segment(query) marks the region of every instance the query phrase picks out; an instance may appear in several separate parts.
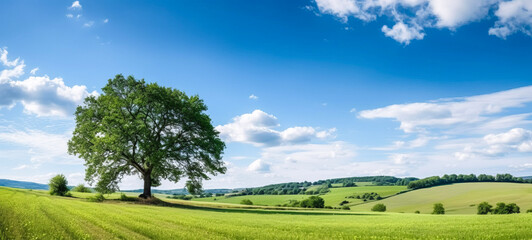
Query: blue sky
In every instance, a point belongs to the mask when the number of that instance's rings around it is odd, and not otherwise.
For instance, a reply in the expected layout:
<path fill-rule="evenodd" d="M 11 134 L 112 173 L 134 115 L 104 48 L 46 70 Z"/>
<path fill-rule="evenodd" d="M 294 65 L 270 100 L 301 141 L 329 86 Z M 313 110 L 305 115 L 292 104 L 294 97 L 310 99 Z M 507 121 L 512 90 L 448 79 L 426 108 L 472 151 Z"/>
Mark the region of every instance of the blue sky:
<path fill-rule="evenodd" d="M 73 110 L 88 95 L 98 93 L 108 79 L 119 73 L 176 88 L 203 98 L 209 108 L 208 112 L 227 144 L 224 158 L 229 172 L 205 182 L 205 187 L 247 187 L 279 182 L 311 180 L 348 176 L 385 175 L 423 177 L 448 173 L 511 173 L 519 176 L 532 175 L 532 31 L 532 4 L 525 0 L 387 0 L 213 1 L 9 1 L 0 2 L 0 48 L 0 124 L 0 178 L 45 182 L 54 174 L 64 173 L 72 184 L 83 182 L 83 161 L 66 153 L 66 143 L 74 127 Z M 132 176 L 123 180 L 122 188 L 141 188 L 139 177 Z M 180 188 L 184 184 L 164 182 L 162 188 Z"/>

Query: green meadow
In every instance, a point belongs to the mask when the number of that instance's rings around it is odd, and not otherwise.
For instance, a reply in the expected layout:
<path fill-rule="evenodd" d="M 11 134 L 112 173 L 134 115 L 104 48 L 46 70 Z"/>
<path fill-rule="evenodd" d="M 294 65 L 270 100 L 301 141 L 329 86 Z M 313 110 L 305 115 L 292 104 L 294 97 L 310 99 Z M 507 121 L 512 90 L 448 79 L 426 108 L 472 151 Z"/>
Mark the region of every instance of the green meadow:
<path fill-rule="evenodd" d="M 350 202 L 347 206 L 363 203 L 363 201 L 359 199 L 347 198 L 349 196 L 366 193 L 375 192 L 384 197 L 396 194 L 399 192 L 407 190 L 406 186 L 372 186 L 368 184 L 365 184 L 358 187 L 346 187 L 330 188 L 330 192 L 321 196 L 325 201 L 325 205 L 334 207 L 339 205 L 342 201 L 346 200 Z M 260 205 L 271 206 L 287 204 L 291 200 L 296 200 L 300 201 L 310 196 L 308 195 L 245 195 L 247 196 L 224 197 L 194 198 L 193 201 L 215 202 L 222 203 L 228 203 L 239 204 L 244 199 L 248 199 L 252 201 L 254 205 Z"/>
<path fill-rule="evenodd" d="M 412 213 L 417 210 L 423 213 L 431 213 L 434 202 L 440 202 L 445 206 L 446 214 L 476 214 L 477 210 L 476 204 L 486 201 L 495 206 L 496 202 L 515 203 L 521 207 L 522 212 L 532 208 L 532 184 L 510 183 L 495 183 L 465 183 L 446 185 L 412 191 L 389 198 L 374 202 L 353 206 L 350 209 L 357 211 L 369 211 L 374 204 L 379 203 L 384 203 L 387 207 L 387 211 L 398 212 Z"/>
<path fill-rule="evenodd" d="M 532 238 L 531 222 L 532 214 L 496 215 L 481 216 L 477 215 L 443 215 L 353 212 L 345 211 L 324 211 L 310 210 L 303 211 L 219 208 L 195 207 L 177 204 L 169 206 L 157 206 L 111 200 L 100 203 L 89 202 L 81 198 L 58 197 L 48 195 L 44 192 L 5 188 L 0 188 L 0 239 L 7 239 L 528 239 Z"/>

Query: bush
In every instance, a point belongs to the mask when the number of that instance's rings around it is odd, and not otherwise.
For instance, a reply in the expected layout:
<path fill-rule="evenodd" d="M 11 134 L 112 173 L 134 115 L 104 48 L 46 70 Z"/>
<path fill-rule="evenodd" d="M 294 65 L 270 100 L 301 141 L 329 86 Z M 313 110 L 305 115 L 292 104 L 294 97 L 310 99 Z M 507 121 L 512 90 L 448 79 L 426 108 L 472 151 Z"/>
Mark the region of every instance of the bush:
<path fill-rule="evenodd" d="M 416 209 L 415 214 L 420 214 L 420 212 L 421 211 L 417 210 Z"/>
<path fill-rule="evenodd" d="M 345 200 L 343 201 L 339 204 L 341 206 L 349 203 L 350 202 Z"/>
<path fill-rule="evenodd" d="M 437 215 L 445 214 L 445 210 L 442 203 L 437 203 L 435 204 L 434 205 L 434 206 L 432 214 L 439 214 Z"/>
<path fill-rule="evenodd" d="M 49 191 L 51 195 L 65 196 L 65 195 L 69 190 L 67 186 L 68 184 L 68 182 L 63 174 L 59 174 L 52 178 L 49 183 Z"/>
<path fill-rule="evenodd" d="M 312 196 L 308 198 L 302 201 L 301 200 L 300 206 L 306 208 L 324 208 L 324 199 L 318 196 Z"/>
<path fill-rule="evenodd" d="M 323 208 L 328 209 L 333 209 L 333 207 L 331 206 L 326 206 Z M 532 211 L 532 209 L 529 210 Z"/>
<path fill-rule="evenodd" d="M 520 209 L 515 203 L 511 203 L 507 205 L 505 203 L 501 202 L 500 202 L 496 204 L 496 208 L 493 210 L 493 214 L 509 214 L 520 213 Z"/>
<path fill-rule="evenodd" d="M 342 210 L 350 210 L 350 207 L 348 206 L 344 206 L 343 205 Z"/>
<path fill-rule="evenodd" d="M 487 202 L 481 202 L 477 207 L 477 214 L 484 215 L 492 212 L 492 205 L 491 205 Z"/>
<path fill-rule="evenodd" d="M 371 211 L 381 212 L 385 212 L 386 210 L 386 206 L 384 204 L 380 203 L 375 205 L 371 208 Z"/>
<path fill-rule="evenodd" d="M 88 201 L 95 202 L 102 202 L 106 199 L 105 198 L 102 193 L 97 193 L 95 196 L 91 197 L 88 198 Z"/>
<path fill-rule="evenodd" d="M 529 209 L 525 212 L 528 213 L 532 213 L 532 209 Z"/>
<path fill-rule="evenodd" d="M 77 192 L 88 193 L 92 192 L 90 188 L 86 187 L 82 184 L 80 184 L 78 185 L 72 189 L 72 191 Z"/>
<path fill-rule="evenodd" d="M 247 199 L 242 199 L 244 200 L 241 200 L 240 204 L 247 205 L 253 205 L 253 202 L 251 200 Z"/>

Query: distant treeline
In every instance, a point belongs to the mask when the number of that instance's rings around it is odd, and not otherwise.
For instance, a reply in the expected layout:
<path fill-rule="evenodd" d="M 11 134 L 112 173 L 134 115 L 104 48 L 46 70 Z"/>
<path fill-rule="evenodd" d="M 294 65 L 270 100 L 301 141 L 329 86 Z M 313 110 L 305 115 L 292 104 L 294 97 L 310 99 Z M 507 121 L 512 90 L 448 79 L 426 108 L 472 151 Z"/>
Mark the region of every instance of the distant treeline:
<path fill-rule="evenodd" d="M 412 181 L 418 180 L 418 178 L 398 178 L 390 176 L 371 176 L 367 177 L 355 177 L 331 179 L 312 182 L 304 181 L 306 182 L 295 182 L 276 184 L 253 188 L 249 188 L 239 191 L 235 191 L 229 196 L 248 195 L 277 195 L 300 194 L 307 194 L 311 195 L 316 194 L 324 194 L 329 192 L 329 188 L 333 188 L 332 184 L 341 184 L 341 187 L 352 187 L 356 186 L 356 182 L 371 182 L 376 185 L 400 185 L 405 186 Z M 308 189 L 312 187 L 312 190 Z"/>
<path fill-rule="evenodd" d="M 520 177 L 515 177 L 510 174 L 498 174 L 495 176 L 483 174 L 478 175 L 472 174 L 467 175 L 461 174 L 458 175 L 454 174 L 447 175 L 447 174 L 440 177 L 438 176 L 434 176 L 414 181 L 411 181 L 408 185 L 408 189 L 416 189 L 425 188 L 442 185 L 449 184 L 457 183 L 474 182 L 501 182 L 524 183 L 532 183 L 532 179 L 524 179 Z"/>

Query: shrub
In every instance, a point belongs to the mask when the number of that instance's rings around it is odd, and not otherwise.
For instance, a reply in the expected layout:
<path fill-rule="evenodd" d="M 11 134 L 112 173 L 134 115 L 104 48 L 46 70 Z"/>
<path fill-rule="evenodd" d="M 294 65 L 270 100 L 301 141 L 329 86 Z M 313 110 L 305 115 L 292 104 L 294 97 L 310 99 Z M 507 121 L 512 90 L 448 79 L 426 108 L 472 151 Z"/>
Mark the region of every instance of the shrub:
<path fill-rule="evenodd" d="M 417 210 L 416 209 L 415 214 L 420 214 L 420 212 L 421 211 Z"/>
<path fill-rule="evenodd" d="M 95 202 L 102 202 L 106 199 L 105 198 L 102 193 L 97 193 L 96 195 L 88 198 L 88 201 Z"/>
<path fill-rule="evenodd" d="M 323 208 L 328 209 L 333 209 L 333 207 L 331 206 L 326 206 Z M 532 211 L 532 209 L 529 210 Z"/>
<path fill-rule="evenodd" d="M 301 200 L 300 206 L 306 208 L 324 208 L 324 199 L 318 196 L 312 196 L 308 198 L 302 201 Z"/>
<path fill-rule="evenodd" d="M 505 203 L 501 202 L 500 202 L 496 204 L 496 208 L 493 210 L 493 214 L 507 214 L 520 213 L 520 209 L 515 203 L 511 203 L 507 205 Z"/>
<path fill-rule="evenodd" d="M 251 200 L 247 199 L 242 199 L 244 200 L 241 200 L 240 204 L 247 205 L 253 205 L 253 202 Z"/>
<path fill-rule="evenodd" d="M 92 192 L 90 188 L 86 187 L 82 184 L 80 184 L 78 185 L 72 189 L 72 191 L 77 192 L 88 193 Z"/>
<path fill-rule="evenodd" d="M 341 206 L 349 203 L 350 202 L 345 200 L 343 201 L 339 204 Z"/>
<path fill-rule="evenodd" d="M 484 215 L 492 212 L 492 205 L 491 205 L 487 202 L 481 202 L 477 207 L 477 214 Z"/>
<path fill-rule="evenodd" d="M 525 212 L 528 213 L 532 213 L 532 209 L 529 209 Z"/>
<path fill-rule="evenodd" d="M 439 214 L 437 215 L 445 214 L 445 210 L 442 203 L 435 203 L 434 206 L 432 214 Z"/>
<path fill-rule="evenodd" d="M 343 205 L 342 210 L 350 210 L 350 207 L 348 206 L 344 206 Z"/>
<path fill-rule="evenodd" d="M 371 208 L 371 211 L 381 212 L 385 212 L 386 210 L 386 206 L 384 204 L 380 203 L 375 205 Z"/>
<path fill-rule="evenodd" d="M 63 174 L 59 174 L 52 178 L 49 183 L 49 191 L 51 195 L 65 196 L 65 195 L 69 190 L 67 186 L 68 182 Z"/>

